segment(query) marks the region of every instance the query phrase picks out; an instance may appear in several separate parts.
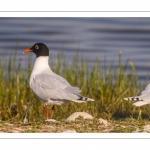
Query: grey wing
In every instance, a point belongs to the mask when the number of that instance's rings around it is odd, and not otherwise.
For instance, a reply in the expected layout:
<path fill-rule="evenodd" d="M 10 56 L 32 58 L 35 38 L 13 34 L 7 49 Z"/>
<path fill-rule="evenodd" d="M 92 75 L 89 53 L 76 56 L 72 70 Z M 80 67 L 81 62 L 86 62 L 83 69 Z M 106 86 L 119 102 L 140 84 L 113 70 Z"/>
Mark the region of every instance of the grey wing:
<path fill-rule="evenodd" d="M 150 85 L 149 83 L 143 91 L 142 91 L 140 96 L 138 96 L 139 98 L 145 101 L 150 103 Z"/>
<path fill-rule="evenodd" d="M 141 95 L 150 94 L 150 85 L 149 83 L 141 93 Z"/>
<path fill-rule="evenodd" d="M 31 83 L 31 88 L 34 94 L 41 99 L 44 100 L 52 99 L 69 100 L 79 99 L 79 94 L 81 91 L 76 87 L 72 87 L 65 79 L 58 75 L 39 75 L 35 77 Z"/>

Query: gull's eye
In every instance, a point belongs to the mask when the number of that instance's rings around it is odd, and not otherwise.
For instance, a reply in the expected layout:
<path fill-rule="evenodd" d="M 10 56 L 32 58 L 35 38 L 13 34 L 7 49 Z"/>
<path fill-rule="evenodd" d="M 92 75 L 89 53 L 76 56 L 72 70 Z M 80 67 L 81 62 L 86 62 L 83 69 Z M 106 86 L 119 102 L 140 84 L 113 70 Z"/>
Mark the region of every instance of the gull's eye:
<path fill-rule="evenodd" d="M 39 46 L 37 45 L 35 45 L 35 49 L 39 49 Z"/>

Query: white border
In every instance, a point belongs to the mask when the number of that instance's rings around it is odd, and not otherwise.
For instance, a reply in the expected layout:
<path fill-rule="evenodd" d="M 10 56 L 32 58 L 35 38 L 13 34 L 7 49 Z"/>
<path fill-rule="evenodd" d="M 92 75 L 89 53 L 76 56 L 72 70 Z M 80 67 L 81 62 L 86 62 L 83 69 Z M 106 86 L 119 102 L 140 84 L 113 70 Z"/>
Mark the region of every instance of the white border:
<path fill-rule="evenodd" d="M 0 17 L 150 17 L 150 13 L 149 9 L 150 3 L 148 0 L 141 0 L 143 1 L 135 0 L 123 0 L 125 1 L 117 0 L 112 0 L 114 1 L 108 0 L 78 0 L 74 1 L 68 0 L 60 0 L 62 1 L 54 0 L 45 0 L 41 1 L 37 0 L 28 0 L 24 1 L 16 0 L 11 1 L 6 0 L 1 2 Z M 149 149 L 150 143 L 149 141 L 150 135 L 146 133 L 67 133 L 8 133 L 0 133 L 1 145 L 1 149 L 17 149 L 32 149 L 30 148 L 39 149 L 43 148 L 54 149 L 69 149 L 73 148 L 74 149 L 85 149 L 87 150 L 92 148 L 94 149 L 105 149 L 110 146 L 110 150 L 111 149 L 115 148 L 115 150 L 120 149 L 122 150 L 127 149 L 141 149 Z"/>
<path fill-rule="evenodd" d="M 0 15 L 2 17 L 150 17 L 150 12 L 121 12 L 123 11 L 119 12 L 43 12 L 45 11 L 37 12 L 16 12 L 18 11 L 10 12 L 11 11 L 7 12 L 2 12 L 1 10 Z"/>
<path fill-rule="evenodd" d="M 149 0 L 41 0 L 43 1 L 39 0 L 15 0 L 12 1 L 8 0 L 4 0 L 6 1 L 1 1 L 1 11 L 149 11 L 149 8 L 150 4 Z"/>

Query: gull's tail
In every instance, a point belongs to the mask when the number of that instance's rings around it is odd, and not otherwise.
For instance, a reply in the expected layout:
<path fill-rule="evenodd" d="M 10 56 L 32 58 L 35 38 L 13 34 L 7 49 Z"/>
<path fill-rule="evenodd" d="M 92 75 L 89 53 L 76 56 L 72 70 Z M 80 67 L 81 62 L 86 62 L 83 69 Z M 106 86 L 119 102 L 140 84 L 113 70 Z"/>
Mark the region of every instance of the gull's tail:
<path fill-rule="evenodd" d="M 90 98 L 81 96 L 78 100 L 87 101 L 95 101 L 95 100 Z"/>
<path fill-rule="evenodd" d="M 75 100 L 72 100 L 72 101 L 80 103 L 90 101 L 95 101 L 95 100 L 90 98 L 79 95 L 78 96 L 79 98 Z"/>

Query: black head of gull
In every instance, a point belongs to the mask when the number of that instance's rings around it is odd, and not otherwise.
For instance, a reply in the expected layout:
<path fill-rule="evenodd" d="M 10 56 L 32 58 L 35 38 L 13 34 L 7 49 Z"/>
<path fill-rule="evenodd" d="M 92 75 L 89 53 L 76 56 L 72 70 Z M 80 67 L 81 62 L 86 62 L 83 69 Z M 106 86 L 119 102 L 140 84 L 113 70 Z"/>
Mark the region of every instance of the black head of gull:
<path fill-rule="evenodd" d="M 49 56 L 49 50 L 47 46 L 43 43 L 37 43 L 35 44 L 30 48 L 24 50 L 24 53 L 27 53 L 32 52 L 36 54 L 36 57 L 45 56 Z"/>

